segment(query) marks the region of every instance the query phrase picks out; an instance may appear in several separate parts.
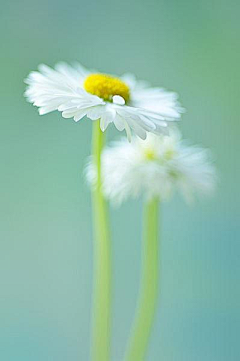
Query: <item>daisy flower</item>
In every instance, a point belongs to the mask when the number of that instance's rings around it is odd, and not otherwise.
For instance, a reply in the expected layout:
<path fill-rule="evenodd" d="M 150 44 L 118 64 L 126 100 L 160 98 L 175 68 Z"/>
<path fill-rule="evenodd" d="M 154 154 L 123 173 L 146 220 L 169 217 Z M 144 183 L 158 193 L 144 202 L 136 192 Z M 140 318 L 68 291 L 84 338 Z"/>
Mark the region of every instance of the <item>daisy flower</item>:
<path fill-rule="evenodd" d="M 133 75 L 129 74 L 118 77 L 88 70 L 77 63 L 72 66 L 62 63 L 58 63 L 53 69 L 45 65 L 40 65 L 38 71 L 34 71 L 30 73 L 26 80 L 28 86 L 25 95 L 29 101 L 39 108 L 40 116 L 56 110 L 61 111 L 64 118 L 73 118 L 76 122 L 86 116 L 92 120 L 100 119 L 100 126 L 102 131 L 105 131 L 109 124 L 113 123 L 119 131 L 125 130 L 130 141 L 131 137 L 131 130 L 142 139 L 145 139 L 148 131 L 157 134 L 165 132 L 169 121 L 179 120 L 183 109 L 177 101 L 177 95 L 172 92 L 168 92 L 161 88 L 150 88 L 147 83 L 142 81 L 137 81 Z"/>
<path fill-rule="evenodd" d="M 102 177 L 103 191 L 106 197 L 114 202 L 119 204 L 123 201 L 129 198 L 136 198 L 142 195 L 147 199 L 158 198 L 162 200 L 167 199 L 177 190 L 181 193 L 187 202 L 192 201 L 194 194 L 210 194 L 214 189 L 216 177 L 215 169 L 210 160 L 210 155 L 208 150 L 195 146 L 189 145 L 181 139 L 180 133 L 175 129 L 170 129 L 169 135 L 160 135 L 148 134 L 147 139 L 144 141 L 137 137 L 134 137 L 131 144 L 124 139 L 116 142 L 111 146 L 105 148 L 102 154 Z M 90 162 L 87 168 L 87 178 L 93 185 L 95 181 L 95 168 Z"/>

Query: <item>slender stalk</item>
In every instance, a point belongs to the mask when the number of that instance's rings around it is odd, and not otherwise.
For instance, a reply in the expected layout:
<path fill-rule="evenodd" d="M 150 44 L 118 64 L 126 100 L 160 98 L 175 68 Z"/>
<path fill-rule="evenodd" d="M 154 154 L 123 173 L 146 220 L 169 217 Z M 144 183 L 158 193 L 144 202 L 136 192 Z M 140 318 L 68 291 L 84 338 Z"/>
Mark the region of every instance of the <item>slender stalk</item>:
<path fill-rule="evenodd" d="M 101 131 L 98 120 L 93 123 L 93 131 L 92 150 L 93 158 L 97 171 L 97 181 L 95 186 L 92 191 L 93 218 L 94 224 L 94 229 L 95 245 L 94 249 L 95 255 L 94 259 L 95 263 L 94 278 L 93 307 L 93 323 L 92 346 L 92 361 L 106 361 L 110 360 L 110 323 L 111 301 L 111 255 L 109 229 L 108 214 L 107 206 L 102 193 L 101 180 L 101 154 L 104 144 L 104 133 Z"/>
<path fill-rule="evenodd" d="M 132 333 L 126 355 L 126 361 L 143 361 L 145 358 L 147 347 L 154 319 L 158 290 L 158 203 L 159 203 L 158 199 L 154 199 L 146 202 L 144 209 L 144 223 L 143 246 L 142 282 L 141 283 L 139 303 Z"/>

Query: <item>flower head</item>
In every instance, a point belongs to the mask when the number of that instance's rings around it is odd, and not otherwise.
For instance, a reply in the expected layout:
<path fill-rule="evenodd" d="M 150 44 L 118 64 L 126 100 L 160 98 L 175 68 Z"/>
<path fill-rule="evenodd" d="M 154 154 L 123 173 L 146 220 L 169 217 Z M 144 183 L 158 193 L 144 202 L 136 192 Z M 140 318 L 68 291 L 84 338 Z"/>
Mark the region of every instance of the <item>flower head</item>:
<path fill-rule="evenodd" d="M 61 112 L 64 118 L 73 118 L 76 122 L 86 116 L 92 120 L 100 119 L 100 127 L 104 132 L 110 123 L 114 123 L 119 132 L 125 129 L 129 140 L 131 137 L 131 129 L 141 138 L 145 140 L 147 132 L 150 132 L 158 134 L 166 131 L 169 121 L 173 121 L 179 119 L 183 110 L 178 103 L 176 93 L 168 92 L 161 88 L 150 88 L 145 82 L 137 81 L 133 75 L 127 74 L 120 78 L 110 75 L 103 74 L 88 70 L 77 64 L 70 66 L 64 63 L 59 63 L 53 69 L 45 65 L 39 65 L 39 71 L 34 71 L 30 73 L 26 80 L 28 87 L 25 93 L 27 100 L 39 108 L 39 113 L 42 115 L 57 110 Z"/>
<path fill-rule="evenodd" d="M 177 190 L 183 195 L 186 201 L 191 201 L 195 193 L 198 194 L 210 194 L 214 189 L 216 177 L 215 169 L 209 159 L 209 152 L 202 148 L 194 146 L 188 145 L 182 140 L 179 132 L 175 129 L 171 129 L 169 135 L 160 135 L 148 134 L 147 139 L 144 141 L 135 136 L 131 144 L 124 139 L 116 142 L 110 147 L 105 148 L 102 155 L 102 172 L 103 190 L 107 198 L 116 203 L 120 203 L 129 198 L 135 198 L 141 196 L 148 198 L 158 197 L 162 200 L 167 199 Z M 91 162 L 87 169 L 87 176 L 89 181 L 94 184 L 95 180 L 95 169 Z"/>

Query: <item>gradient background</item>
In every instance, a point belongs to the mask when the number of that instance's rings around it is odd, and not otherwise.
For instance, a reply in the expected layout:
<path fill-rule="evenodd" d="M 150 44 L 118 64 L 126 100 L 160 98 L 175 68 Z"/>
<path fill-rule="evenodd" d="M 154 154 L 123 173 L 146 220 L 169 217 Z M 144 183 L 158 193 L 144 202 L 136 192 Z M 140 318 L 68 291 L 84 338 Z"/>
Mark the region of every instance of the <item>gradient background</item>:
<path fill-rule="evenodd" d="M 147 361 L 239 361 L 240 302 L 239 183 L 240 126 L 239 119 L 240 5 L 235 1 L 131 1 L 62 1 L 36 1 L 24 0 L 20 2 L 5 2 L 1 4 L 0 27 L 0 40 L 2 45 L 0 78 L 1 106 L 0 154 L 1 160 L 0 216 L 1 251 L 0 274 L 1 281 L 0 342 L 0 361 L 89 361 L 91 295 L 93 259 L 90 194 L 81 172 L 90 151 L 91 121 L 86 119 L 76 124 L 71 120 L 65 120 L 56 112 L 40 118 L 36 109 L 25 101 L 23 79 L 42 62 L 52 66 L 59 60 L 72 61 L 76 59 L 88 67 L 111 73 L 134 72 L 138 77 L 179 92 L 181 101 L 188 111 L 183 117 L 181 127 L 185 137 L 211 148 L 215 156 L 221 180 L 215 197 L 188 208 L 179 197 L 162 206 L 161 273 L 161 297 L 148 354 Z M 122 361 L 124 350 L 135 308 L 139 282 L 141 239 L 141 202 L 128 202 L 120 209 L 112 212 L 113 253 L 114 261 L 114 297 L 112 361 Z M 110 139 L 119 136 L 112 126 L 108 134 Z"/>

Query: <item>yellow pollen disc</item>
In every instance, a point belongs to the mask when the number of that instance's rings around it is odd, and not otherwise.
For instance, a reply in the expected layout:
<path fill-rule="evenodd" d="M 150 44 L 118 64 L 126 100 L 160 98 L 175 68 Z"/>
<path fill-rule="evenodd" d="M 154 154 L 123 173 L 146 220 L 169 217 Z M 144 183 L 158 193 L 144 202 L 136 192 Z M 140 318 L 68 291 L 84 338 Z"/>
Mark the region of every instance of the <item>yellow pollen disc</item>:
<path fill-rule="evenodd" d="M 106 101 L 112 101 L 113 96 L 117 95 L 122 97 L 125 101 L 127 103 L 130 97 L 130 90 L 129 88 L 124 82 L 117 78 L 113 77 L 109 75 L 101 74 L 90 74 L 86 79 L 84 83 L 84 87 L 87 92 L 91 94 L 95 95 L 105 100 Z"/>
<path fill-rule="evenodd" d="M 146 149 L 144 153 L 145 159 L 150 161 L 155 160 L 156 160 L 156 156 L 155 152 L 151 149 Z"/>

